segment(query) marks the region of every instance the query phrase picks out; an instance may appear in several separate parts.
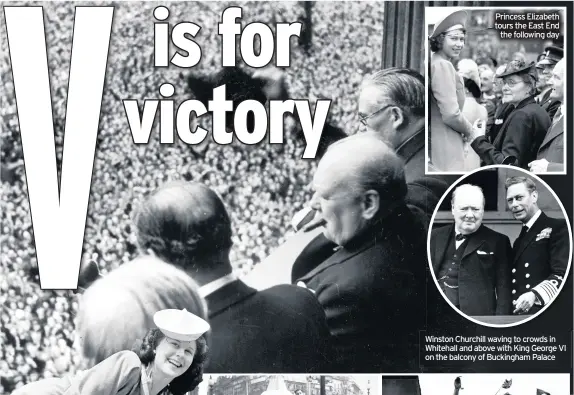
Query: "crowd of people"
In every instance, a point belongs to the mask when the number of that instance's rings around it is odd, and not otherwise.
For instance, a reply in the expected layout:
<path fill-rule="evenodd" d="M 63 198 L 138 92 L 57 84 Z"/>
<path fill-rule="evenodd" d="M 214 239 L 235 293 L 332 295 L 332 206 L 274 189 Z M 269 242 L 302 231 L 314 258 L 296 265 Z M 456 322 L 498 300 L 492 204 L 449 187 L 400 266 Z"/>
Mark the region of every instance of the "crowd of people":
<path fill-rule="evenodd" d="M 153 3 L 116 3 L 103 99 L 85 236 L 83 261 L 95 260 L 104 274 L 138 255 L 132 219 L 134 210 L 146 195 L 166 181 L 180 179 L 201 181 L 220 193 L 230 213 L 234 230 L 231 263 L 238 274 L 246 273 L 286 239 L 292 215 L 311 199 L 308 185 L 317 163 L 300 159 L 304 148 L 290 123 L 283 145 L 242 146 L 239 142 L 223 147 L 210 142 L 202 146 L 160 145 L 155 131 L 149 144 L 137 146 L 133 142 L 121 100 L 158 98 L 161 83 L 170 82 L 177 88 L 174 97 L 176 104 L 190 97 L 184 80 L 189 72 L 207 75 L 220 70 L 221 42 L 216 32 L 221 13 L 230 3 L 170 3 L 170 24 L 191 20 L 203 28 L 196 38 L 202 48 L 202 61 L 192 70 L 175 68 L 153 69 Z M 14 92 L 11 76 L 4 21 L 0 45 L 3 50 L 0 64 L 5 96 L 1 110 L 2 167 L 11 171 L 3 174 L 1 207 L 2 217 L 0 280 L 0 394 L 7 393 L 24 383 L 73 371 L 79 364 L 74 345 L 74 319 L 78 306 L 74 292 L 40 290 L 39 283 Z M 291 97 L 304 99 L 333 98 L 330 114 L 334 121 L 353 134 L 358 126 L 356 93 L 364 74 L 375 70 L 380 64 L 382 37 L 382 4 L 367 2 L 318 2 L 313 8 L 312 46 L 308 52 L 292 42 L 291 66 L 284 71 Z M 67 84 L 72 42 L 74 3 L 44 4 L 44 13 L 52 96 L 57 162 L 62 160 Z M 258 3 L 242 3 L 244 25 L 254 21 L 271 23 L 298 21 L 304 13 L 303 6 L 297 3 Z M 210 131 L 209 120 L 200 120 L 206 129 Z"/>
<path fill-rule="evenodd" d="M 502 164 L 513 165 L 538 173 L 564 171 L 564 162 L 562 114 L 558 110 L 564 101 L 563 83 L 564 61 L 563 36 L 549 42 L 525 43 L 514 40 L 510 43 L 492 36 L 477 20 L 484 16 L 480 11 L 460 11 L 445 11 L 442 19 L 434 23 L 429 41 L 430 56 L 429 61 L 430 97 L 429 153 L 431 170 L 462 173 L 473 170 L 485 165 Z"/>

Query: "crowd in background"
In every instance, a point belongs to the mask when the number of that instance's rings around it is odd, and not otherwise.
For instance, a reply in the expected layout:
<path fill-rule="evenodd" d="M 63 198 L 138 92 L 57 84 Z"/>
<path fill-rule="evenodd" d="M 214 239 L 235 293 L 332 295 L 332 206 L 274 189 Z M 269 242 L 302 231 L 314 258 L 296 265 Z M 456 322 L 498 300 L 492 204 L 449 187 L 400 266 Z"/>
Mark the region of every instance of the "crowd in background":
<path fill-rule="evenodd" d="M 286 120 L 285 144 L 248 146 L 235 142 L 227 146 L 220 146 L 210 141 L 199 146 L 188 146 L 183 143 L 160 145 L 157 131 L 153 132 L 149 144 L 137 146 L 133 143 L 121 99 L 158 99 L 160 85 L 168 81 L 176 87 L 175 104 L 191 98 L 186 82 L 187 73 L 207 75 L 220 71 L 221 41 L 216 30 L 223 10 L 236 3 L 169 3 L 171 25 L 188 20 L 202 27 L 196 38 L 202 49 L 202 61 L 192 69 L 177 68 L 153 69 L 153 3 L 116 3 L 103 99 L 82 259 L 97 261 L 103 274 L 138 255 L 131 219 L 142 197 L 166 181 L 182 179 L 203 181 L 221 194 L 232 217 L 234 232 L 232 261 L 238 274 L 246 273 L 286 239 L 289 232 L 291 218 L 310 198 L 309 185 L 316 162 L 301 159 L 304 148 L 302 140 L 293 136 L 296 129 L 292 121 Z M 39 284 L 15 99 L 3 16 L 1 34 L 2 57 L 0 63 L 3 88 L 1 138 L 3 176 L 1 208 L 2 218 L 0 280 L 0 394 L 9 393 L 17 386 L 44 377 L 57 376 L 73 370 L 81 364 L 74 349 L 74 317 L 78 298 L 73 292 L 41 291 Z M 352 134 L 359 125 L 356 113 L 356 96 L 363 75 L 376 69 L 381 61 L 383 4 L 372 2 L 315 3 L 312 12 L 312 44 L 307 52 L 294 38 L 291 45 L 291 66 L 285 70 L 290 96 L 295 99 L 333 98 L 329 117 Z M 73 3 L 44 4 L 44 15 L 50 74 L 57 160 L 61 164 L 67 87 L 74 12 Z M 243 11 L 242 25 L 257 21 L 271 24 L 302 20 L 305 12 L 303 4 L 294 2 L 240 3 Z M 200 119 L 200 125 L 211 131 L 210 119 Z"/>

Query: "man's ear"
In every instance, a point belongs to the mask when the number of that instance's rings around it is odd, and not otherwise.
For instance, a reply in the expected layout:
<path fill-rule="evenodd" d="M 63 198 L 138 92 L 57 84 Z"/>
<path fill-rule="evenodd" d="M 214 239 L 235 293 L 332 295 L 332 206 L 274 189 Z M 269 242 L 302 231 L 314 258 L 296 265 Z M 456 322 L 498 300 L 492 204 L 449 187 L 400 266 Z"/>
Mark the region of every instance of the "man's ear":
<path fill-rule="evenodd" d="M 391 113 L 393 126 L 396 130 L 397 129 L 404 125 L 406 121 L 405 117 L 402 110 L 400 108 L 396 107 L 392 107 L 391 109 Z"/>
<path fill-rule="evenodd" d="M 364 194 L 363 201 L 363 214 L 362 214 L 365 219 L 371 219 L 376 216 L 380 209 L 380 196 L 378 192 L 374 190 L 369 190 Z"/>

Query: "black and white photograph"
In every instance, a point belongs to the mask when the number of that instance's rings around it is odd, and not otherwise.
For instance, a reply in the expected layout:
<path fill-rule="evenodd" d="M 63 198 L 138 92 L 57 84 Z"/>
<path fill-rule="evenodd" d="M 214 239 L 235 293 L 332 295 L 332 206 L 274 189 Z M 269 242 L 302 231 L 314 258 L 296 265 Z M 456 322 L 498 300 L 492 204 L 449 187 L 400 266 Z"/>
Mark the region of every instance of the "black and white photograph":
<path fill-rule="evenodd" d="M 462 375 L 448 374 L 420 374 L 422 375 L 394 377 L 382 376 L 382 395 L 477 395 L 489 394 L 494 395 L 511 395 L 515 394 L 526 395 L 566 395 L 570 393 L 569 375 L 563 374 L 513 374 L 509 375 L 497 374 L 466 374 Z"/>
<path fill-rule="evenodd" d="M 380 374 L 509 370 L 538 372 L 542 364 L 498 364 L 425 360 L 427 337 L 470 336 L 485 329 L 479 319 L 495 316 L 495 326 L 526 320 L 545 310 L 551 318 L 543 328 L 529 327 L 537 334 L 561 338 L 572 331 L 571 310 L 552 309 L 566 292 L 572 298 L 572 279 L 568 269 L 571 244 L 554 241 L 571 235 L 567 215 L 538 178 L 508 188 L 526 187 L 531 205 L 508 203 L 504 183 L 510 170 L 485 168 L 487 183 L 476 182 L 483 190 L 484 223 L 502 234 L 500 244 L 510 252 L 525 217 L 531 229 L 523 239 L 522 259 L 502 265 L 521 272 L 504 274 L 517 285 L 485 292 L 492 305 L 505 298 L 500 316 L 490 307 L 459 315 L 434 279 L 428 255 L 429 233 L 462 220 L 449 205 L 456 174 L 427 174 L 427 118 L 428 36 L 424 2 L 388 1 L 182 1 L 44 2 L 4 1 L 0 10 L 0 76 L 2 80 L 0 115 L 0 218 L 0 395 L 111 395 L 217 395 L 380 395 Z M 566 30 L 553 41 L 543 40 L 534 46 L 506 48 L 485 39 L 501 62 L 514 65 L 511 54 L 537 55 L 545 73 L 572 73 L 560 63 L 568 56 Z M 554 162 L 560 148 L 565 152 L 564 118 L 539 165 Z M 547 179 L 570 211 L 572 180 Z M 571 372 L 560 352 L 557 359 L 543 364 L 550 372 Z M 547 86 L 542 96 L 555 106 L 557 90 Z M 529 241 L 559 250 L 530 250 Z M 487 27 L 487 17 L 475 17 L 474 25 Z M 473 282 L 469 293 L 485 291 Z"/>
<path fill-rule="evenodd" d="M 572 250 L 572 235 L 570 225 L 562 204 L 554 192 L 539 178 L 524 170 L 518 170 L 510 166 L 491 166 L 474 172 L 454 183 L 441 201 L 434 216 L 428 240 L 429 259 L 435 283 L 448 303 L 461 314 L 478 323 L 498 327 L 517 325 L 536 317 L 558 297 L 570 269 Z"/>
<path fill-rule="evenodd" d="M 217 30 L 224 11 L 235 4 L 224 2 L 135 2 L 101 3 L 114 8 L 87 211 L 77 290 L 43 289 L 37 248 L 40 237 L 64 235 L 65 218 L 56 216 L 43 235 L 39 230 L 41 207 L 33 208 L 32 192 L 40 190 L 39 202 L 48 201 L 48 190 L 33 188 L 50 176 L 33 177 L 33 161 L 23 129 L 23 99 L 16 94 L 41 71 L 19 80 L 13 68 L 20 42 L 36 36 L 8 35 L 18 27 L 17 14 L 32 8 L 44 25 L 53 125 L 55 161 L 53 184 L 71 182 L 78 168 L 65 159 L 64 142 L 72 132 L 66 132 L 67 90 L 73 41 L 74 22 L 84 11 L 70 2 L 2 8 L 1 30 L 3 94 L 2 119 L 2 224 L 0 393 L 58 393 L 78 385 L 90 393 L 113 393 L 121 383 L 157 394 L 167 388 L 176 395 L 177 374 L 196 374 L 195 362 L 207 373 L 367 373 L 417 371 L 418 334 L 425 322 L 426 234 L 432 211 L 449 182 L 424 176 L 424 83 L 422 61 L 424 4 L 368 2 L 242 2 L 237 27 L 260 21 L 274 29 L 278 23 L 301 23 L 301 34 L 279 49 L 290 54 L 289 67 L 251 67 L 238 60 L 237 67 L 222 67 L 222 42 Z M 330 100 L 328 116 L 321 120 L 317 110 L 314 122 L 324 121 L 315 158 L 303 158 L 307 145 L 303 110 L 284 117 L 282 143 L 245 144 L 235 138 L 230 145 L 217 144 L 210 135 L 200 144 L 187 144 L 172 132 L 173 143 L 166 143 L 164 117 L 171 103 L 174 111 L 193 98 L 198 107 L 214 99 L 215 88 L 224 84 L 235 108 L 244 101 L 263 103 L 293 99 L 308 102 L 311 110 L 321 101 Z M 202 28 L 193 39 L 202 46 L 201 61 L 195 67 L 156 66 L 154 38 L 159 39 L 163 24 L 174 26 L 189 20 Z M 168 328 L 162 331 L 153 317 L 165 310 L 173 310 L 195 322 L 207 322 L 206 349 Z M 139 116 L 152 104 L 161 101 L 146 144 L 136 144 L 126 99 L 138 101 Z M 161 360 L 169 374 L 154 377 L 155 358 L 133 351 L 141 341 L 150 343 L 150 352 L 159 359 L 161 347 L 174 347 L 194 356 L 187 371 L 181 357 Z M 421 27 L 411 43 L 417 50 L 390 49 L 402 33 L 385 25 L 384 13 L 404 18 L 406 32 L 412 26 Z M 189 127 L 210 130 L 223 118 L 190 114 Z M 240 112 L 228 111 L 225 118 L 226 132 L 233 132 Z M 71 241 L 53 254 L 54 262 L 68 257 Z M 253 129 L 254 114 L 243 114 Z M 170 44 L 167 52 L 182 54 Z M 62 186 L 62 197 L 71 189 Z"/>
<path fill-rule="evenodd" d="M 374 375 L 270 375 L 209 375 L 205 384 L 200 385 L 198 395 L 380 395 L 380 375 Z"/>
<path fill-rule="evenodd" d="M 426 24 L 428 28 L 427 65 L 427 111 L 428 127 L 427 132 L 428 172 L 457 174 L 470 172 L 483 166 L 501 164 L 512 165 L 537 173 L 565 174 L 566 153 L 565 146 L 566 86 L 565 73 L 567 69 L 565 53 L 566 15 L 564 9 L 553 8 L 427 7 L 426 12 Z"/>

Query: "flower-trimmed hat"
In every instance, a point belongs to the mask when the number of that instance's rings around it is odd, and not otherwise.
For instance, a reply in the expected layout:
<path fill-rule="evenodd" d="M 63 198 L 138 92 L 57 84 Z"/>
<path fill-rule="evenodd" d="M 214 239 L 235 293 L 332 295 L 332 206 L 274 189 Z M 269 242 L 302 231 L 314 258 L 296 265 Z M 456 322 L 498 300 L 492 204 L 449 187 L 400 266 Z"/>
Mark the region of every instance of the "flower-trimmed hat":
<path fill-rule="evenodd" d="M 155 324 L 164 335 L 173 339 L 181 341 L 192 341 L 197 339 L 210 329 L 208 322 L 184 309 L 183 310 L 171 309 L 167 309 L 156 312 L 153 319 Z"/>
<path fill-rule="evenodd" d="M 533 62 L 527 65 L 523 60 L 513 60 L 507 64 L 506 68 L 501 74 L 497 75 L 498 78 L 502 78 L 508 76 L 518 74 L 530 74 L 533 78 L 537 79 L 537 74 L 535 70 L 535 63 Z"/>
<path fill-rule="evenodd" d="M 434 29 L 432 33 L 429 38 L 434 38 L 441 34 L 451 30 L 459 29 L 463 29 L 466 27 L 466 23 L 468 16 L 467 11 L 460 10 L 452 13 L 448 15 L 444 18 L 440 20 L 434 25 Z"/>

